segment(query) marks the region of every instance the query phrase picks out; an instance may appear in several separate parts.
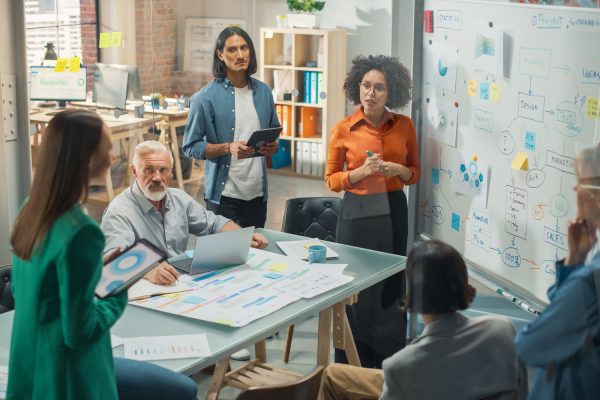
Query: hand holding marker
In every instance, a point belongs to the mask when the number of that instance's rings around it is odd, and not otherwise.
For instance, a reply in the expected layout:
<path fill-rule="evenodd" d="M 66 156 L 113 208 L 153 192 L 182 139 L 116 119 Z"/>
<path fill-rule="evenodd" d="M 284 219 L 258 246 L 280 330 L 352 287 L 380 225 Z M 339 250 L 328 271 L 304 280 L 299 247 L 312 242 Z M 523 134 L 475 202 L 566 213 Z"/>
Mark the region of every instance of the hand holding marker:
<path fill-rule="evenodd" d="M 500 288 L 499 288 L 495 291 L 499 294 L 505 297 L 526 311 L 527 311 L 535 315 L 539 315 L 540 311 L 529 305 L 511 294 Z"/>

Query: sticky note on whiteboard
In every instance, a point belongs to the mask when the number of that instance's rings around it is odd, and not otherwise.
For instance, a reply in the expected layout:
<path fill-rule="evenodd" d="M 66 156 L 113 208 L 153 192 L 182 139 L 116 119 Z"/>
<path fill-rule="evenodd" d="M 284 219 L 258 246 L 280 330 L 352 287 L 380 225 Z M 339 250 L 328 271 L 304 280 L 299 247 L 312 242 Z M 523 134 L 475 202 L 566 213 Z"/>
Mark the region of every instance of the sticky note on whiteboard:
<path fill-rule="evenodd" d="M 512 163 L 511 168 L 517 170 L 527 170 L 528 168 L 528 158 L 526 153 L 522 152 L 518 152 L 515 157 L 515 158 Z"/>
<path fill-rule="evenodd" d="M 105 48 L 110 47 L 111 41 L 111 33 L 109 32 L 102 32 L 101 34 L 100 32 L 99 43 L 99 48 Z"/>
<path fill-rule="evenodd" d="M 492 83 L 490 85 L 490 96 L 491 100 L 495 102 L 499 102 L 500 100 L 500 87 L 498 84 Z"/>
<path fill-rule="evenodd" d="M 437 168 L 432 168 L 432 184 L 434 184 L 439 185 L 440 181 L 440 170 Z"/>
<path fill-rule="evenodd" d="M 457 213 L 452 213 L 451 224 L 452 229 L 459 231 L 460 229 L 460 215 L 456 214 Z"/>
<path fill-rule="evenodd" d="M 477 81 L 475 80 L 469 80 L 468 83 L 468 95 L 471 96 L 475 96 L 477 93 Z"/>

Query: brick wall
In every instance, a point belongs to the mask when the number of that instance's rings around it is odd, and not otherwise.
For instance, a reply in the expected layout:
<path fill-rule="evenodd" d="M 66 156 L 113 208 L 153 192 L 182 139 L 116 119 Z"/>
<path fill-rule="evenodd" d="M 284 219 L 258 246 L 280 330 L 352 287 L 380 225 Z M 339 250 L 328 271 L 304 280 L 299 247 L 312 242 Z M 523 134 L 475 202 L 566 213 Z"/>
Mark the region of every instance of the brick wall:
<path fill-rule="evenodd" d="M 188 71 L 173 71 L 171 91 L 173 95 L 183 95 L 189 97 L 213 79 L 212 73 L 208 73 Z"/>
<path fill-rule="evenodd" d="M 89 67 L 97 62 L 98 53 L 96 31 L 96 9 L 95 0 L 80 0 L 81 33 L 82 41 L 82 64 Z M 93 86 L 93 72 L 88 69 L 87 82 L 88 91 L 90 91 Z"/>

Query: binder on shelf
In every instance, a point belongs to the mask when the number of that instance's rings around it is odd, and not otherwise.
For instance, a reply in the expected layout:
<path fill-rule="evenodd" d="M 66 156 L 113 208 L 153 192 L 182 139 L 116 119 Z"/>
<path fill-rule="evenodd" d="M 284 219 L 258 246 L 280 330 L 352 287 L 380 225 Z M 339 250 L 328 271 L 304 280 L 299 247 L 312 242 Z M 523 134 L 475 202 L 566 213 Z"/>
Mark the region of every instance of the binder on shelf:
<path fill-rule="evenodd" d="M 295 145 L 295 155 L 296 153 L 295 160 L 295 172 L 300 174 L 303 173 L 302 166 L 303 168 L 302 155 L 302 143 L 300 142 L 296 142 Z"/>
<path fill-rule="evenodd" d="M 282 109 L 282 118 L 281 122 L 282 126 L 282 135 L 287 136 L 292 136 L 291 127 L 291 106 L 287 105 L 281 105 Z"/>
<path fill-rule="evenodd" d="M 317 95 L 316 103 L 320 105 L 324 104 L 323 103 L 323 99 L 321 97 L 321 92 L 324 92 L 323 81 L 323 73 L 318 73 L 317 80 L 317 92 L 316 97 Z"/>
<path fill-rule="evenodd" d="M 319 176 L 323 176 L 324 174 L 325 158 L 325 144 L 321 144 L 317 143 L 318 149 L 317 147 L 318 152 L 317 157 L 318 155 L 317 162 L 317 175 Z"/>
<path fill-rule="evenodd" d="M 310 144 L 311 156 L 310 154 L 311 160 L 311 167 L 310 174 L 313 175 L 318 175 L 318 150 L 319 144 L 317 143 L 308 143 Z"/>
<path fill-rule="evenodd" d="M 314 104 L 318 103 L 317 102 L 318 92 L 318 86 L 317 81 L 318 83 L 317 76 L 320 74 L 317 72 L 310 72 L 311 81 L 310 84 L 310 99 L 309 103 Z"/>
<path fill-rule="evenodd" d="M 304 138 L 309 137 L 316 137 L 318 134 L 317 124 L 318 116 L 318 109 L 311 107 L 300 107 L 300 111 L 299 136 Z"/>
<path fill-rule="evenodd" d="M 311 172 L 311 146 L 310 148 L 311 143 L 309 142 L 300 142 L 302 149 L 302 173 L 305 174 L 310 174 Z"/>
<path fill-rule="evenodd" d="M 283 113 L 282 105 L 277 104 L 275 107 L 276 111 L 276 115 L 278 119 L 278 120 L 282 127 L 284 126 Z M 282 134 L 285 135 L 285 129 L 284 127 Z"/>
<path fill-rule="evenodd" d="M 271 158 L 271 168 L 276 169 L 286 167 L 291 164 L 291 156 L 290 151 L 291 141 L 283 139 L 279 141 L 279 146 L 278 150 Z"/>
<path fill-rule="evenodd" d="M 310 103 L 311 94 L 311 74 L 309 71 L 305 71 L 304 74 L 304 91 L 303 102 L 308 103 Z"/>

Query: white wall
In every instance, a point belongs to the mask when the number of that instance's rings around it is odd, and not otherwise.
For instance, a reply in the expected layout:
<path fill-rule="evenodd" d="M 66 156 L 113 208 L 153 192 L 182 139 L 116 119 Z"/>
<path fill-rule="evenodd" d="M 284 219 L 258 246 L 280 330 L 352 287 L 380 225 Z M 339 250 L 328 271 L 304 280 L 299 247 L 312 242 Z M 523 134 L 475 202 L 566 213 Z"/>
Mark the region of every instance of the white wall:
<path fill-rule="evenodd" d="M 99 0 L 99 10 L 100 32 L 122 32 L 122 44 L 120 48 L 112 47 L 99 50 L 101 59 L 103 63 L 111 63 L 133 65 L 137 65 L 136 56 L 136 42 L 135 38 L 136 30 L 135 0 Z"/>

